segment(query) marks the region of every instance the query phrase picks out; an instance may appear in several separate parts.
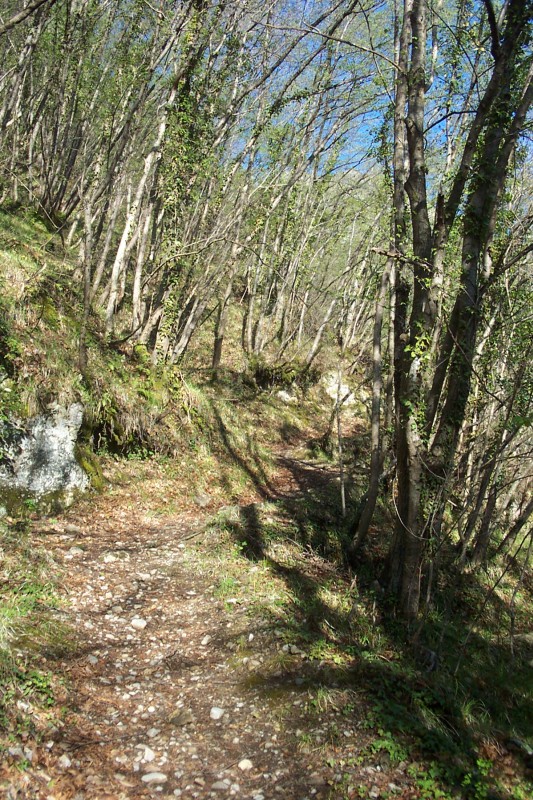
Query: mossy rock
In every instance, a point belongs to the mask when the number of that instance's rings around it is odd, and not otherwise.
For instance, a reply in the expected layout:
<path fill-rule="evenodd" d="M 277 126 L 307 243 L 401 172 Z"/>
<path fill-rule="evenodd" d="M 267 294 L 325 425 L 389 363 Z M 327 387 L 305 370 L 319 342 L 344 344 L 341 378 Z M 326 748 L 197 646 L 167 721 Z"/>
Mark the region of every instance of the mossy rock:
<path fill-rule="evenodd" d="M 60 316 L 50 297 L 49 296 L 42 298 L 42 318 L 47 325 L 54 330 L 58 330 L 60 323 Z"/>
<path fill-rule="evenodd" d="M 64 491 L 60 490 L 49 492 L 43 495 L 36 495 L 30 492 L 17 488 L 1 487 L 0 492 L 0 515 L 8 514 L 13 517 L 24 517 L 35 512 L 43 515 L 60 513 L 73 504 L 82 494 L 81 490 L 73 489 Z"/>
<path fill-rule="evenodd" d="M 91 487 L 97 491 L 102 491 L 105 486 L 105 480 L 98 458 L 91 449 L 86 445 L 77 443 L 75 447 L 75 456 L 77 462 L 87 475 L 91 483 Z"/>
<path fill-rule="evenodd" d="M 149 366 L 151 365 L 151 356 L 145 344 L 137 343 L 133 346 L 132 355 L 134 360 L 139 364 Z"/>
<path fill-rule="evenodd" d="M 320 373 L 318 369 L 301 362 L 286 362 L 279 364 L 269 364 L 261 357 L 254 357 L 249 360 L 249 370 L 257 387 L 261 389 L 271 389 L 275 387 L 286 389 L 296 386 L 305 390 L 317 383 L 320 378 Z"/>

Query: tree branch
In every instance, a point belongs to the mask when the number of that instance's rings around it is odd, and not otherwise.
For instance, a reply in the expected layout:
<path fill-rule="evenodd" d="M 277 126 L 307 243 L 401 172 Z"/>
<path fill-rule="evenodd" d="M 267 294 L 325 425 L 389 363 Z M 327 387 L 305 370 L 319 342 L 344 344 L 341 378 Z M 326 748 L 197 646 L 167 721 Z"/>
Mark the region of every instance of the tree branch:
<path fill-rule="evenodd" d="M 497 22 L 493 5 L 492 4 L 492 0 L 483 0 L 487 13 L 491 36 L 491 52 L 495 61 L 500 57 L 500 40 Z"/>
<path fill-rule="evenodd" d="M 4 34 L 23 21 L 35 11 L 46 3 L 49 3 L 51 7 L 57 0 L 32 0 L 26 8 L 16 14 L 6 23 L 0 26 L 0 35 Z"/>

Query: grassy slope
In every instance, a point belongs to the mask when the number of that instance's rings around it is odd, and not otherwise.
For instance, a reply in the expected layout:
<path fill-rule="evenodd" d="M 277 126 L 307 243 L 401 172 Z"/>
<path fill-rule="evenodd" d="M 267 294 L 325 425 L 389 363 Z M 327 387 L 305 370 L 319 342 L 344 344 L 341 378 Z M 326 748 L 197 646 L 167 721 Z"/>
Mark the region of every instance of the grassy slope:
<path fill-rule="evenodd" d="M 280 500 L 251 505 L 276 477 L 269 451 L 273 443 L 302 442 L 301 458 L 312 458 L 303 445 L 327 427 L 327 411 L 316 394 L 296 409 L 282 406 L 274 397 L 258 396 L 233 375 L 215 389 L 176 372 L 152 370 L 143 351 L 119 352 L 105 348 L 97 319 L 92 320 L 88 374 L 82 377 L 76 369 L 79 300 L 71 291 L 74 261 L 36 220 L 0 214 L 0 264 L 3 283 L 0 328 L 3 379 L 1 389 L 2 413 L 23 418 L 45 408 L 52 401 L 82 400 L 87 410 L 87 442 L 108 450 L 102 457 L 110 478 L 139 481 L 139 492 L 151 457 L 176 484 L 175 499 L 164 497 L 165 514 L 177 509 L 181 495 L 209 491 L 216 503 L 240 503 L 240 512 L 213 516 L 212 524 L 226 531 L 225 545 L 215 553 L 205 551 L 205 562 L 221 574 L 219 592 L 251 596 L 258 615 L 270 619 L 290 641 L 302 645 L 314 660 L 325 663 L 326 679 L 310 698 L 309 713 L 319 713 L 324 704 L 339 702 L 339 691 L 364 696 L 371 704 L 365 720 L 373 736 L 372 752 L 397 763 L 408 752 L 418 765 L 412 777 L 420 797 L 459 796 L 485 797 L 491 791 L 519 800 L 532 790 L 522 766 L 523 752 L 510 762 L 503 746 L 512 738 L 533 744 L 530 652 L 517 640 L 511 650 L 509 635 L 511 616 L 517 632 L 527 631 L 532 616 L 531 579 L 519 560 L 502 563 L 475 575 L 441 575 L 441 598 L 426 618 L 419 648 L 405 647 L 405 632 L 394 616 L 386 595 L 377 583 L 384 557 L 384 540 L 377 527 L 373 532 L 369 554 L 356 575 L 348 575 L 342 560 L 343 522 L 338 518 L 337 484 L 316 484 L 292 501 Z M 27 508 L 17 517 L 4 520 L 1 528 L 3 559 L 0 581 L 0 665 L 3 686 L 0 698 L 0 719 L 13 742 L 38 732 L 23 709 L 28 701 L 45 716 L 62 695 L 55 676 L 39 670 L 39 654 L 44 648 L 61 653 L 70 644 L 70 633 L 57 624 L 62 614 L 54 585 L 59 575 L 46 553 L 31 549 L 27 525 L 33 509 Z M 424 646 L 438 653 L 438 669 L 427 672 Z M 347 765 L 341 745 L 337 755 L 340 774 Z M 252 560 L 260 571 L 243 569 Z"/>

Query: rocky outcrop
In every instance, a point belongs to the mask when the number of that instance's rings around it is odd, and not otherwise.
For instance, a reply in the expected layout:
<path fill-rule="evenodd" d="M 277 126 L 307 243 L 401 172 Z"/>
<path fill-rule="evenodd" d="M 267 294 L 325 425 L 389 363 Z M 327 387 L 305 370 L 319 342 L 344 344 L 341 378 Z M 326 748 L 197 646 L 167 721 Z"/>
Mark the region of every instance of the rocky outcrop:
<path fill-rule="evenodd" d="M 341 404 L 347 406 L 355 406 L 356 400 L 348 385 L 344 383 L 339 383 L 338 375 L 333 372 L 325 374 L 322 380 L 325 391 L 330 398 L 336 402 L 340 400 Z"/>
<path fill-rule="evenodd" d="M 40 499 L 54 496 L 64 504 L 71 502 L 76 492 L 85 490 L 89 484 L 89 478 L 78 462 L 76 450 L 76 442 L 83 418 L 83 407 L 76 403 L 67 408 L 54 407 L 48 414 L 36 417 L 23 426 L 5 422 L 0 435 L 2 446 L 2 457 L 0 463 L 0 504 L 9 508 L 19 497 Z"/>

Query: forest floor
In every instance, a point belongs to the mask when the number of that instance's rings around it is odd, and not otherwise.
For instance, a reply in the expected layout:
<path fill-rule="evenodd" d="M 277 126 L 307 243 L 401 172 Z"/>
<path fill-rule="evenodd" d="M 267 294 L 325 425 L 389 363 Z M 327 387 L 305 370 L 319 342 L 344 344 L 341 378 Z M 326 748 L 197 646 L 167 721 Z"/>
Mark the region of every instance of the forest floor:
<path fill-rule="evenodd" d="M 317 551 L 313 538 L 319 530 L 304 524 L 309 502 L 321 503 L 329 489 L 338 494 L 338 473 L 331 464 L 313 461 L 297 441 L 276 452 L 274 472 L 268 477 L 254 467 L 256 489 L 247 489 L 238 504 L 221 506 L 206 492 L 192 498 L 163 464 L 147 461 L 124 467 L 108 463 L 109 490 L 79 503 L 59 518 L 31 522 L 32 546 L 45 548 L 59 569 L 62 601 L 52 616 L 73 640 L 68 646 L 39 654 L 39 676 L 51 671 L 55 676 L 48 709 L 33 704 L 31 693 L 17 703 L 22 718 L 31 719 L 4 743 L 4 763 L 0 770 L 0 796 L 13 800 L 88 800 L 149 798 L 245 798 L 251 800 L 308 800 L 315 798 L 430 798 L 467 796 L 466 789 L 443 785 L 444 767 L 435 768 L 413 740 L 395 736 L 386 725 L 388 711 L 407 688 L 401 675 L 394 674 L 395 652 L 383 645 L 375 658 L 362 659 L 365 642 L 338 650 L 357 615 L 368 620 L 370 638 L 380 611 L 361 603 L 355 579 Z M 486 744 L 487 765 L 497 760 L 499 774 L 517 772 L 514 757 L 499 746 Z M 422 670 L 407 691 L 423 693 L 429 679 Z M 483 787 L 472 773 L 469 788 Z M 48 686 L 36 687 L 46 697 Z"/>

